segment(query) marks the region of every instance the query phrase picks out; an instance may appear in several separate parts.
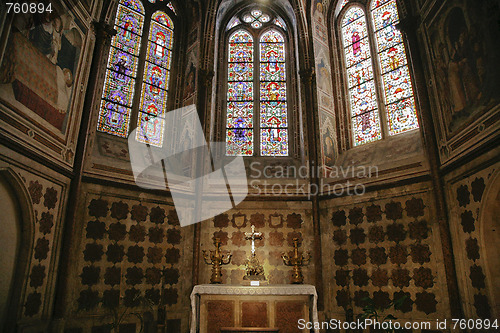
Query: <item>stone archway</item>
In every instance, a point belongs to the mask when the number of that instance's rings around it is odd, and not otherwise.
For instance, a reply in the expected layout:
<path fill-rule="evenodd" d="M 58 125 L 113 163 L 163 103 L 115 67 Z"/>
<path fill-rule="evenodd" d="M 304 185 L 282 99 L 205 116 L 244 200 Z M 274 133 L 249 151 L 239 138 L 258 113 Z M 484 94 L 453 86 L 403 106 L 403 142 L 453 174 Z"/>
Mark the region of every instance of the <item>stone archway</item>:
<path fill-rule="evenodd" d="M 17 173 L 10 168 L 0 169 L 0 209 L 1 215 L 0 244 L 2 244 L 2 256 L 0 256 L 0 332 L 15 332 L 19 310 L 20 302 L 23 292 L 23 281 L 25 281 L 28 267 L 29 255 L 32 249 L 33 227 L 34 217 L 31 200 L 24 184 Z"/>
<path fill-rule="evenodd" d="M 492 304 L 492 314 L 495 318 L 500 316 L 500 227 L 500 171 L 497 171 L 495 175 L 492 177 L 492 181 L 486 190 L 481 209 L 480 224 L 481 222 L 481 242 L 482 254 L 485 262 L 489 294 Z"/>

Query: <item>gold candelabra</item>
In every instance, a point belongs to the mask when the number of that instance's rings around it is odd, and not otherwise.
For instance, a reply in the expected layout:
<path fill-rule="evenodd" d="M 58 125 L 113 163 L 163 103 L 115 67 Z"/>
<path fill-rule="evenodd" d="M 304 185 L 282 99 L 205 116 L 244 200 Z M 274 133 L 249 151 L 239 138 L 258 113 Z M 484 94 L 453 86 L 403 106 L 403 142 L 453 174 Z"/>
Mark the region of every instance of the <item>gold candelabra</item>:
<path fill-rule="evenodd" d="M 308 253 L 304 255 L 302 252 L 299 252 L 299 248 L 300 246 L 298 237 L 293 239 L 294 247 L 293 256 L 291 257 L 285 253 L 282 254 L 282 258 L 286 266 L 292 266 L 293 270 L 291 280 L 291 284 L 302 284 L 304 280 L 301 267 L 309 264 L 311 257 L 312 256 Z"/>
<path fill-rule="evenodd" d="M 210 280 L 212 284 L 222 284 L 222 275 L 221 266 L 229 264 L 231 260 L 232 254 L 222 254 L 221 248 L 221 242 L 219 238 L 214 238 L 214 242 L 215 250 L 210 250 L 208 255 L 207 250 L 203 250 L 203 255 L 205 263 L 212 266 L 212 274 Z"/>

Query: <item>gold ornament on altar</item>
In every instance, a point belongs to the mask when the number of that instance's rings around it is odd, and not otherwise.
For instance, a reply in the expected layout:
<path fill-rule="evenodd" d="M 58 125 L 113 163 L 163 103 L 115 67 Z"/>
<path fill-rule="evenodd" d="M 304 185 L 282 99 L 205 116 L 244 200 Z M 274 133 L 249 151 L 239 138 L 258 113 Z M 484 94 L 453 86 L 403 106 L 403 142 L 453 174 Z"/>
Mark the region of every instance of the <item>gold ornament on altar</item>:
<path fill-rule="evenodd" d="M 214 242 L 215 250 L 211 250 L 209 255 L 206 250 L 203 250 L 203 256 L 206 264 L 212 265 L 212 273 L 210 281 L 213 284 L 222 284 L 222 277 L 221 266 L 229 264 L 231 260 L 232 254 L 226 253 L 228 254 L 222 254 L 220 247 L 221 247 L 221 242 L 219 238 L 214 238 Z"/>
<path fill-rule="evenodd" d="M 255 227 L 256 226 L 252 225 L 252 233 L 245 233 L 245 240 L 252 240 L 252 245 L 251 254 L 250 258 L 246 260 L 245 264 L 246 266 L 246 275 L 242 278 L 245 280 L 257 281 L 261 281 L 265 280 L 265 276 L 263 267 L 256 256 L 255 249 L 255 240 L 261 240 L 263 235 L 261 232 L 255 232 Z"/>
<path fill-rule="evenodd" d="M 304 254 L 298 250 L 300 246 L 298 238 L 293 238 L 294 247 L 293 256 L 291 257 L 285 253 L 282 254 L 282 258 L 286 266 L 292 266 L 293 268 L 291 280 L 291 284 L 302 284 L 304 279 L 301 267 L 309 264 L 311 257 L 310 253 Z"/>

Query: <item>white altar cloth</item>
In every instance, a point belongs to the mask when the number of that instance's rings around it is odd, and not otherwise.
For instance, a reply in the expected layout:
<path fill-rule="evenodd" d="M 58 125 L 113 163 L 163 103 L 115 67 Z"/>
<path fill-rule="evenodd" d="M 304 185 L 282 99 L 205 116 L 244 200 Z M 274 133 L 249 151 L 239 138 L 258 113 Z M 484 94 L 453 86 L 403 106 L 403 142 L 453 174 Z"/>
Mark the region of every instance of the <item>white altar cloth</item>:
<path fill-rule="evenodd" d="M 318 322 L 317 303 L 317 293 L 315 287 L 312 285 L 278 285 L 256 286 L 224 285 L 205 284 L 194 286 L 193 290 L 190 297 L 191 301 L 192 314 L 191 317 L 191 333 L 197 333 L 197 320 L 199 304 L 199 296 L 202 295 L 253 295 L 257 296 L 260 295 L 266 296 L 279 295 L 308 295 L 312 297 L 312 303 L 310 309 L 312 309 L 311 318 L 312 322 Z M 319 333 L 319 330 L 315 329 L 314 332 Z"/>

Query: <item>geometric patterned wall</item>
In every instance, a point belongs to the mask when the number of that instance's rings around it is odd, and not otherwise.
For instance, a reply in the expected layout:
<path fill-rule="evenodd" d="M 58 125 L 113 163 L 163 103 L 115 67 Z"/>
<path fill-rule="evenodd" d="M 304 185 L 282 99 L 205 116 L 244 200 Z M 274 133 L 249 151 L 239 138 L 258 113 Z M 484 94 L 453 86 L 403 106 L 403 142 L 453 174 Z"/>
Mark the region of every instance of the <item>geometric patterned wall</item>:
<path fill-rule="evenodd" d="M 189 312 L 189 300 L 188 296 L 190 291 L 192 252 L 185 252 L 185 243 L 192 244 L 192 227 L 181 228 L 173 205 L 167 202 L 149 199 L 138 200 L 138 193 L 132 193 L 128 199 L 123 190 L 119 196 L 96 193 L 89 193 L 84 201 L 85 205 L 84 220 L 80 248 L 78 252 L 77 276 L 72 310 L 74 314 L 88 313 L 110 315 L 111 309 L 118 308 L 122 311 L 127 308 L 129 312 L 150 310 L 154 315 L 161 296 L 167 308 L 167 320 L 174 313 L 185 313 L 185 322 Z M 164 284 L 161 278 L 163 270 L 165 278 Z"/>
<path fill-rule="evenodd" d="M 446 284 L 443 268 L 436 263 L 442 262 L 438 228 L 432 216 L 428 191 L 409 195 L 394 194 L 386 199 L 347 204 L 341 204 L 342 198 L 329 200 L 328 206 L 337 208 L 323 210 L 322 234 L 323 256 L 323 269 L 329 290 L 330 304 L 330 312 L 337 315 L 343 314 L 346 308 L 352 308 L 355 314 L 362 312 L 363 298 L 371 297 L 379 308 L 385 308 L 391 301 L 407 296 L 400 311 L 396 311 L 396 318 L 439 318 L 447 313 Z"/>
<path fill-rule="evenodd" d="M 280 202 L 272 202 L 268 203 L 260 202 L 244 202 L 234 209 L 202 223 L 202 231 L 201 250 L 213 250 L 213 237 L 221 238 L 222 250 L 231 252 L 232 260 L 230 264 L 223 267 L 223 284 L 241 284 L 245 271 L 245 260 L 251 255 L 251 241 L 245 239 L 244 232 L 251 232 L 251 225 L 255 225 L 255 231 L 263 233 L 263 239 L 255 241 L 256 255 L 264 269 L 266 278 L 270 284 L 289 284 L 291 267 L 285 266 L 281 257 L 282 253 L 291 251 L 293 247 L 293 238 L 299 238 L 302 244 L 299 250 L 313 254 L 313 235 L 312 222 L 308 203 L 302 204 L 298 203 L 292 209 L 289 204 L 284 205 Z M 211 270 L 201 257 L 200 266 L 200 283 L 210 283 Z M 305 279 L 304 283 L 314 284 L 314 270 L 313 259 L 309 266 L 302 268 Z M 250 205 L 256 206 L 261 208 L 251 208 Z"/>
<path fill-rule="evenodd" d="M 464 301 L 464 307 L 465 315 L 474 318 L 492 318 L 491 300 L 489 300 L 486 279 L 486 266 L 484 260 L 481 255 L 484 249 L 481 248 L 481 237 L 482 231 L 480 227 L 481 206 L 484 198 L 483 196 L 493 174 L 498 167 L 498 165 L 486 169 L 462 179 L 451 186 L 449 191 L 450 221 L 452 225 L 452 234 L 457 245 L 455 247 L 455 258 L 457 262 L 457 270 L 463 272 L 459 277 L 459 284 L 461 281 L 461 296 Z M 498 244 L 488 244 L 491 246 L 498 246 Z"/>

